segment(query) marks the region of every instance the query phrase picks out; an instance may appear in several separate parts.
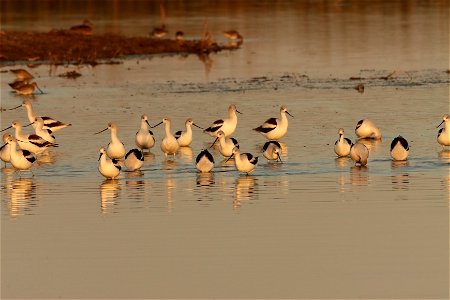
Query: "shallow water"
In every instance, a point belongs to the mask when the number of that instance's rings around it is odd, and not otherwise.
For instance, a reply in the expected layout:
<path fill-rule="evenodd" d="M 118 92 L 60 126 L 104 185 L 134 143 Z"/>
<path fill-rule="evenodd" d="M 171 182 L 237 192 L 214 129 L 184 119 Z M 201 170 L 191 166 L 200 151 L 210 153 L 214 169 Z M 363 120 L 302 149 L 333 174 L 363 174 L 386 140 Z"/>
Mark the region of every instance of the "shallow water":
<path fill-rule="evenodd" d="M 436 143 L 437 125 L 449 108 L 448 47 L 448 3 L 425 4 L 412 1 L 407 4 L 376 2 L 364 6 L 353 3 L 297 5 L 283 2 L 271 9 L 266 5 L 247 4 L 230 11 L 220 5 L 216 8 L 200 7 L 182 16 L 167 9 L 168 25 L 200 31 L 206 18 L 213 33 L 234 26 L 246 37 L 241 50 L 211 56 L 212 63 L 209 67 L 194 56 L 139 57 L 125 60 L 122 64 L 79 68 L 83 76 L 73 81 L 56 76 L 75 67 L 53 69 L 44 65 L 31 69 L 39 85 L 46 93 L 32 99 L 36 111 L 74 125 L 55 134 L 60 147 L 40 159 L 33 176 L 13 174 L 9 167 L 1 170 L 2 221 L 2 298 L 384 298 L 448 298 L 450 154 Z M 166 160 L 159 148 L 164 128 L 154 128 L 158 144 L 147 157 L 142 173 L 122 173 L 117 181 L 104 180 L 97 170 L 98 149 L 109 142 L 109 134 L 92 135 L 112 121 L 118 122 L 120 137 L 128 149 L 134 146 L 134 136 L 142 113 L 148 113 L 152 125 L 168 115 L 173 121 L 172 131 L 181 129 L 188 116 L 203 127 L 224 116 L 229 103 L 235 103 L 241 112 L 235 136 L 244 152 L 258 153 L 266 140 L 252 130 L 267 118 L 278 116 L 279 106 L 284 103 L 295 118 L 289 118 L 289 132 L 283 140 L 283 163 L 270 163 L 260 154 L 258 168 L 249 176 L 241 175 L 215 151 L 216 167 L 212 174 L 197 175 L 194 165 L 196 155 L 213 140 L 194 127 L 194 144 L 179 153 L 174 160 Z M 354 167 L 350 159 L 335 159 L 333 148 L 339 126 L 345 128 L 347 137 L 355 139 L 353 130 L 358 120 L 365 117 L 373 119 L 383 132 L 382 142 L 368 142 L 370 156 L 367 168 Z M 157 25 L 157 19 L 144 20 L 145 10 L 130 22 L 131 9 L 118 17 L 89 17 L 106 31 L 111 23 L 117 24 L 114 30 L 128 34 L 145 34 L 148 26 Z M 37 17 L 32 24 L 15 22 L 22 11 L 14 10 L 2 22 L 2 29 L 28 28 L 39 23 L 43 30 L 54 28 L 59 18 Z M 400 134 L 410 141 L 410 159 L 404 163 L 392 163 L 389 154 L 390 141 Z M 1 107 L 15 107 L 24 99 L 10 92 L 7 85 L 13 79 L 10 73 L 1 73 Z M 26 120 L 25 110 L 1 112 L 1 128 L 6 128 L 14 119 Z M 364 77 L 365 93 L 358 93 L 353 87 L 361 81 L 348 80 L 350 76 Z M 75 23 L 85 17 L 79 10 L 71 15 Z M 392 80 L 376 79 L 398 70 Z M 132 1 L 140 9 L 144 2 Z"/>

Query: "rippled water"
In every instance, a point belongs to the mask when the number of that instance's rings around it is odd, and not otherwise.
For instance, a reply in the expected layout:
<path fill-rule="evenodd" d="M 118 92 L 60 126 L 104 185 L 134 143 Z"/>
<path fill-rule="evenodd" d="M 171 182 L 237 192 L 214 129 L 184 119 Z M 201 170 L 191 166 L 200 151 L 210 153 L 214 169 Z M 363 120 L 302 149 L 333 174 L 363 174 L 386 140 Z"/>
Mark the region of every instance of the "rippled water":
<path fill-rule="evenodd" d="M 448 3 L 425 4 L 412 1 L 358 5 L 353 2 L 329 4 L 283 2 L 270 9 L 267 4 L 238 4 L 234 11 L 222 6 L 208 8 L 203 3 L 181 15 L 182 9 L 172 4 L 167 7 L 168 24 L 187 31 L 201 30 L 205 18 L 219 40 L 220 30 L 235 26 L 246 38 L 241 50 L 213 55 L 206 65 L 196 57 L 140 57 L 124 60 L 122 64 L 79 68 L 83 76 L 73 81 L 56 76 L 74 67 L 53 68 L 43 65 L 30 70 L 45 93 L 32 99 L 35 111 L 74 124 L 56 134 L 59 147 L 40 159 L 33 176 L 14 174 L 9 167 L 1 169 L 2 226 L 2 298 L 388 298 L 448 298 L 449 230 L 450 153 L 436 143 L 437 126 L 448 109 Z M 98 149 L 109 142 L 109 134 L 92 135 L 114 120 L 119 125 L 119 136 L 128 148 L 133 147 L 141 113 L 148 113 L 152 125 L 168 115 L 173 121 L 173 131 L 181 129 L 189 116 L 202 127 L 225 116 L 229 103 L 235 103 L 241 113 L 235 135 L 244 151 L 259 155 L 259 166 L 249 177 L 236 173 L 232 163 L 223 164 L 219 152 L 213 151 L 217 166 L 212 174 L 197 174 L 194 165 L 196 155 L 213 140 L 195 128 L 193 145 L 179 152 L 174 160 L 166 160 L 158 146 L 163 136 L 162 126 L 154 129 L 158 144 L 146 158 L 142 172 L 122 174 L 117 181 L 104 180 L 97 170 Z M 383 132 L 382 142 L 368 142 L 370 157 L 366 168 L 356 168 L 349 159 L 336 159 L 332 148 L 340 126 L 353 141 L 356 122 L 365 116 L 374 120 Z M 289 132 L 283 140 L 283 163 L 268 163 L 260 152 L 265 139 L 251 130 L 268 118 L 278 116 L 280 104 L 285 104 L 294 118 L 289 118 Z M 131 4 L 119 17 L 87 15 L 105 31 L 110 28 L 128 34 L 147 34 L 147 27 L 157 25 L 158 17 L 146 21 L 144 8 L 132 21 L 126 17 L 134 12 Z M 60 19 L 43 16 L 30 23 L 16 21 L 21 12 L 13 5 L 9 15 L 2 19 L 3 30 L 29 28 L 39 23 L 42 29 L 54 28 Z M 389 154 L 390 141 L 400 134 L 410 141 L 410 159 L 403 163 L 392 163 Z M 10 73 L 1 73 L 1 106 L 6 109 L 17 105 L 24 99 L 10 92 L 7 83 L 13 79 Z M 16 119 L 26 121 L 24 109 L 1 112 L 1 129 Z M 81 7 L 70 15 L 74 22 L 84 18 Z M 353 87 L 360 82 L 365 85 L 365 93 L 358 93 Z M 392 80 L 378 79 L 397 70 Z M 141 9 L 145 2 L 130 1 Z M 360 80 L 349 80 L 350 76 L 364 77 Z"/>

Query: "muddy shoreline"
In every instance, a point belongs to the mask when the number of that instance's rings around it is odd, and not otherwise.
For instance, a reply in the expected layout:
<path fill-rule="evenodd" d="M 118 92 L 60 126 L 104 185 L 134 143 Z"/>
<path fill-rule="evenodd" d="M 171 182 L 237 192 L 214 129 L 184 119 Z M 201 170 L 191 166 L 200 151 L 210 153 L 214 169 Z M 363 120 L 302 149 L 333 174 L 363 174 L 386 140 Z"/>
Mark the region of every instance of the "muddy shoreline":
<path fill-rule="evenodd" d="M 241 44 L 228 44 L 222 45 L 205 39 L 179 41 L 172 39 L 145 37 L 130 37 L 114 34 L 90 35 L 83 35 L 64 30 L 53 30 L 49 32 L 27 32 L 13 31 L 0 33 L 0 65 L 8 65 L 15 62 L 38 62 L 58 65 L 63 64 L 89 64 L 94 65 L 104 63 L 111 63 L 112 60 L 134 55 L 171 54 L 179 54 L 183 55 L 190 54 L 205 55 L 226 50 L 231 51 L 239 48 Z"/>

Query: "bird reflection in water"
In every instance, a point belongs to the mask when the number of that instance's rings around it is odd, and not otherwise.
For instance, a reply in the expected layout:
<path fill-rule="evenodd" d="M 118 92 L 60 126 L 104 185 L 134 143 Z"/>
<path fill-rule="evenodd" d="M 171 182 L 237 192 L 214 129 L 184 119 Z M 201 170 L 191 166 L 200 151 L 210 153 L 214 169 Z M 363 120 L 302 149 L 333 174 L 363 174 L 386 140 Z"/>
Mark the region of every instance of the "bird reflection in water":
<path fill-rule="evenodd" d="M 247 201 L 252 200 L 255 196 L 255 187 L 256 181 L 257 181 L 255 177 L 250 175 L 251 176 L 240 176 L 236 179 L 235 192 L 235 198 L 233 202 L 233 208 L 237 209 L 241 207 L 242 203 L 242 201 Z"/>
<path fill-rule="evenodd" d="M 179 148 L 178 152 L 183 159 L 184 160 L 188 163 L 191 163 L 193 160 L 193 151 L 191 147 L 189 146 L 184 146 Z"/>
<path fill-rule="evenodd" d="M 440 160 L 444 162 L 450 163 L 450 150 L 446 149 L 442 149 L 444 150 L 441 150 L 438 154 Z"/>
<path fill-rule="evenodd" d="M 166 176 L 165 187 L 166 193 L 166 197 L 167 213 L 171 213 L 173 209 L 173 193 L 175 188 L 175 184 L 173 179 L 173 175 L 171 174 L 167 174 Z"/>
<path fill-rule="evenodd" d="M 155 154 L 150 151 L 146 152 L 144 152 L 144 163 L 148 163 L 152 162 L 155 158 Z"/>
<path fill-rule="evenodd" d="M 377 152 L 381 143 L 381 141 L 380 139 L 366 138 L 362 138 L 357 140 L 358 143 L 362 143 L 363 144 L 367 147 L 370 152 Z"/>
<path fill-rule="evenodd" d="M 50 164 L 54 164 L 57 158 L 58 154 L 55 153 L 55 152 L 47 150 L 45 150 L 41 155 L 37 157 L 36 163 L 38 166 Z"/>
<path fill-rule="evenodd" d="M 197 175 L 196 180 L 197 186 L 202 187 L 208 187 L 214 184 L 215 182 L 215 177 L 213 172 L 198 172 Z"/>
<path fill-rule="evenodd" d="M 117 201 L 119 197 L 121 188 L 120 189 L 119 181 L 117 180 L 111 179 L 107 179 L 102 182 L 100 186 L 101 206 L 101 214 L 115 213 L 115 209 L 117 205 Z"/>
<path fill-rule="evenodd" d="M 350 180 L 352 185 L 355 186 L 367 186 L 369 183 L 369 177 L 368 170 L 367 166 L 354 166 L 350 168 Z"/>
<path fill-rule="evenodd" d="M 29 215 L 33 214 L 33 210 L 37 205 L 38 203 L 36 191 L 36 184 L 33 178 L 19 178 L 11 179 L 14 177 L 10 177 L 11 181 L 7 181 L 6 185 L 8 200 L 9 215 L 12 217 L 16 217 L 25 215 Z"/>
<path fill-rule="evenodd" d="M 409 188 L 409 180 L 410 182 L 409 174 L 403 169 L 409 166 L 409 162 L 410 161 L 406 160 L 404 161 L 391 161 L 391 169 L 393 173 L 397 173 L 391 176 L 391 181 L 393 185 L 393 189 L 396 190 L 408 190 Z"/>

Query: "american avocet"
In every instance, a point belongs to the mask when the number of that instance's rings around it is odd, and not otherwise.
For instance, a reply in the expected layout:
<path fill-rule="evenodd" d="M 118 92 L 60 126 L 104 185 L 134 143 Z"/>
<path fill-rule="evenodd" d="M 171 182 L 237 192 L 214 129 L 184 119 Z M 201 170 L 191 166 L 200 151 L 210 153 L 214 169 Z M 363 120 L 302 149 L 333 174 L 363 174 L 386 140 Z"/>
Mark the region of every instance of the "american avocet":
<path fill-rule="evenodd" d="M 442 145 L 443 146 L 450 146 L 450 116 L 447 114 L 446 113 L 443 117 L 443 121 L 437 126 L 437 128 L 441 126 L 445 122 L 444 127 L 439 130 L 437 138 L 438 143 Z"/>
<path fill-rule="evenodd" d="M 266 159 L 271 160 L 278 160 L 281 162 L 282 162 L 281 158 L 281 154 L 282 150 L 280 143 L 276 141 L 267 141 L 263 146 L 263 154 Z"/>
<path fill-rule="evenodd" d="M 260 126 L 253 129 L 260 133 L 268 139 L 271 140 L 278 140 L 282 138 L 287 132 L 288 128 L 288 120 L 285 114 L 287 114 L 293 117 L 287 110 L 286 106 L 282 105 L 280 108 L 280 115 L 281 115 L 280 119 L 275 118 L 271 118 L 267 120 Z"/>
<path fill-rule="evenodd" d="M 347 138 L 344 137 L 344 129 L 342 128 L 340 128 L 338 132 L 339 132 L 339 138 L 335 143 L 334 150 L 338 157 L 344 157 L 349 155 L 351 146 L 353 144 L 351 140 Z"/>
<path fill-rule="evenodd" d="M 360 138 L 370 138 L 373 136 L 375 137 L 373 138 L 378 140 L 382 138 L 381 132 L 378 127 L 376 127 L 374 123 L 371 120 L 367 119 L 363 119 L 358 122 L 356 127 L 355 130 L 356 135 Z"/>
<path fill-rule="evenodd" d="M 41 137 L 47 141 L 51 143 L 55 143 L 56 141 L 55 137 L 52 135 L 52 131 L 49 129 L 43 129 L 44 125 L 44 122 L 42 118 L 40 117 L 36 117 L 33 125 L 36 124 L 35 131 L 36 135 L 40 136 Z"/>
<path fill-rule="evenodd" d="M 89 20 L 85 19 L 82 24 L 78 25 L 73 25 L 75 26 L 70 27 L 70 31 L 74 33 L 76 33 L 84 35 L 92 35 L 92 28 L 93 24 Z"/>
<path fill-rule="evenodd" d="M 393 160 L 398 161 L 403 161 L 407 159 L 409 152 L 409 148 L 407 140 L 402 137 L 403 136 L 398 136 L 392 141 L 390 150 L 390 154 Z"/>
<path fill-rule="evenodd" d="M 17 92 L 16 93 L 23 95 L 29 95 L 33 94 L 34 90 L 37 88 L 42 95 L 44 93 L 38 86 L 36 82 L 31 82 L 33 83 L 28 83 L 21 85 L 13 89 Z"/>
<path fill-rule="evenodd" d="M 237 117 L 236 113 L 242 113 L 237 110 L 235 105 L 233 104 L 229 106 L 228 111 L 228 117 L 227 119 L 223 119 L 217 120 L 209 127 L 204 130 L 204 132 L 214 137 L 217 137 L 217 131 L 222 130 L 227 138 L 229 136 L 235 131 L 237 124 Z"/>
<path fill-rule="evenodd" d="M 66 124 L 47 116 L 40 116 L 43 120 L 44 121 L 44 125 L 43 129 L 49 129 L 53 132 L 55 132 L 60 130 L 69 126 L 71 126 L 71 124 Z M 30 123 L 33 123 L 38 116 L 33 113 L 33 109 L 32 104 L 29 100 L 24 100 L 21 105 L 17 106 L 8 110 L 12 110 L 16 109 L 20 107 L 25 107 L 27 111 L 27 116 Z M 33 124 L 33 127 L 36 128 L 38 124 Z"/>
<path fill-rule="evenodd" d="M 12 125 L 0 131 L 4 131 L 11 128 L 15 128 L 15 137 L 21 149 L 27 150 L 35 154 L 43 153 L 47 148 L 52 147 L 58 147 L 58 145 L 47 141 L 41 137 L 35 134 L 31 134 L 29 135 L 22 132 L 22 127 L 26 127 L 30 125 L 22 126 L 21 122 L 16 120 L 12 122 Z"/>
<path fill-rule="evenodd" d="M 254 157 L 252 154 L 248 153 L 240 153 L 239 149 L 236 146 L 233 150 L 233 154 L 229 157 L 227 161 L 233 157 L 234 156 L 235 165 L 237 170 L 244 173 L 247 173 L 247 175 L 254 170 L 258 162 L 258 157 Z"/>
<path fill-rule="evenodd" d="M 17 150 L 16 148 L 17 144 L 17 140 L 14 137 L 10 136 L 7 138 L 7 142 L 10 146 L 10 156 L 11 160 L 10 161 L 13 167 L 18 170 L 27 170 L 31 168 L 33 164 L 36 160 L 35 156 L 29 151 L 27 150 Z"/>
<path fill-rule="evenodd" d="M 160 147 L 165 156 L 171 155 L 175 156 L 176 153 L 179 148 L 179 145 L 176 138 L 172 135 L 171 130 L 171 121 L 169 118 L 165 117 L 162 121 L 154 126 L 151 127 L 153 128 L 159 126 L 159 125 L 164 123 L 165 127 L 165 136 L 162 141 Z"/>
<path fill-rule="evenodd" d="M 197 128 L 204 129 L 199 126 L 195 124 L 191 118 L 190 118 L 185 121 L 185 123 L 186 131 L 178 131 L 175 133 L 175 137 L 180 147 L 184 147 L 189 146 L 192 142 L 192 125 L 196 126 Z"/>
<path fill-rule="evenodd" d="M 99 164 L 98 169 L 101 174 L 105 177 L 109 179 L 115 179 L 119 175 L 121 168 L 121 167 L 116 159 L 108 159 L 106 153 L 105 149 L 102 147 L 100 149 Z"/>
<path fill-rule="evenodd" d="M 230 157 L 233 153 L 233 148 L 237 147 L 238 148 L 239 148 L 239 144 L 237 140 L 234 138 L 229 138 L 225 137 L 225 135 L 223 131 L 219 130 L 217 134 L 217 137 L 213 143 L 210 148 L 214 146 L 218 139 L 219 141 L 219 150 L 221 154 L 225 157 Z"/>
<path fill-rule="evenodd" d="M 136 149 L 132 149 L 125 155 L 125 159 L 124 164 L 129 171 L 134 171 L 139 169 L 143 166 L 144 162 L 144 156 L 142 151 L 138 149 L 134 148 Z"/>
<path fill-rule="evenodd" d="M 355 163 L 356 164 L 354 165 L 359 164 L 362 166 L 366 166 L 369 155 L 369 151 L 365 145 L 361 143 L 356 143 L 351 146 L 350 152 L 350 156 Z"/>
<path fill-rule="evenodd" d="M 150 149 L 154 146 L 155 142 L 155 139 L 151 130 L 148 130 L 148 127 L 151 127 L 148 121 L 148 116 L 144 113 L 141 117 L 140 128 L 138 132 L 136 133 L 135 140 L 136 145 L 142 150 Z"/>
<path fill-rule="evenodd" d="M 109 129 L 111 130 L 111 141 L 108 145 L 106 151 L 107 155 L 112 159 L 119 159 L 119 160 L 123 158 L 126 152 L 124 145 L 119 139 L 117 135 L 118 129 L 117 124 L 113 122 L 109 122 L 111 123 L 108 123 L 108 127 L 94 134 L 98 134 L 103 132 Z"/>
<path fill-rule="evenodd" d="M 200 152 L 196 158 L 196 167 L 198 171 L 204 173 L 209 172 L 213 169 L 214 165 L 214 159 L 210 152 L 205 149 Z"/>
<path fill-rule="evenodd" d="M 29 80 L 35 77 L 26 70 L 24 69 L 10 69 L 10 72 L 14 73 L 17 79 L 20 80 Z"/>
<path fill-rule="evenodd" d="M 0 158 L 5 164 L 10 162 L 11 158 L 10 151 L 11 146 L 8 143 L 8 138 L 13 136 L 11 134 L 5 133 L 3 136 L 3 140 L 4 144 L 0 149 Z"/>

